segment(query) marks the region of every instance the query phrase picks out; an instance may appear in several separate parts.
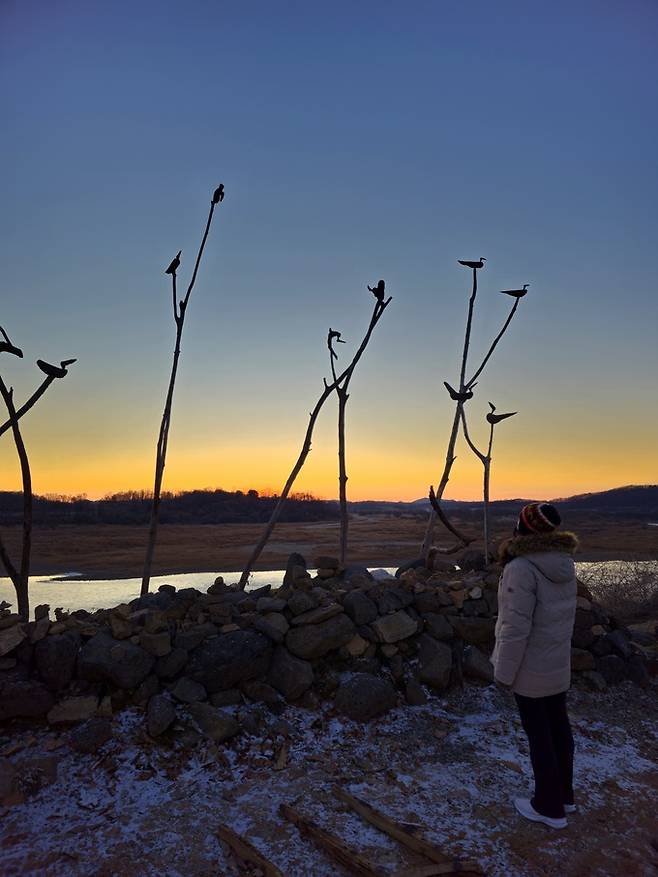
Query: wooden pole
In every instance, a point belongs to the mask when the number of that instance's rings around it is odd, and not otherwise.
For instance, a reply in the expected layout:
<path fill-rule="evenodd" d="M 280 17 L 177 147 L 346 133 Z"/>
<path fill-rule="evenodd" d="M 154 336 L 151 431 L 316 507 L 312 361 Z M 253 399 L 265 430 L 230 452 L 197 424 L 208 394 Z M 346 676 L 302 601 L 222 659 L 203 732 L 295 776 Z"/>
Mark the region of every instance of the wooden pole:
<path fill-rule="evenodd" d="M 0 376 L 0 391 L 8 411 L 12 431 L 21 469 L 23 500 L 23 519 L 22 546 L 20 568 L 16 569 L 11 562 L 3 545 L 0 549 L 0 556 L 14 585 L 17 595 L 18 613 L 25 621 L 29 620 L 29 591 L 28 587 L 31 551 L 32 529 L 32 509 L 33 501 L 31 475 L 28 456 L 19 427 L 17 414 L 13 400 L 13 390 L 6 387 L 4 381 Z"/>
<path fill-rule="evenodd" d="M 148 593 L 159 524 L 159 513 L 161 501 L 161 492 L 164 473 L 175 384 L 181 350 L 182 335 L 189 299 L 195 284 L 199 267 L 212 221 L 216 204 L 215 196 L 213 195 L 205 228 L 197 255 L 191 280 L 184 298 L 178 304 L 176 285 L 177 281 L 176 268 L 172 269 L 172 289 L 173 315 L 176 328 L 176 334 L 172 364 L 165 402 L 156 447 L 156 453 L 154 485 L 147 546 L 140 592 L 142 596 Z"/>

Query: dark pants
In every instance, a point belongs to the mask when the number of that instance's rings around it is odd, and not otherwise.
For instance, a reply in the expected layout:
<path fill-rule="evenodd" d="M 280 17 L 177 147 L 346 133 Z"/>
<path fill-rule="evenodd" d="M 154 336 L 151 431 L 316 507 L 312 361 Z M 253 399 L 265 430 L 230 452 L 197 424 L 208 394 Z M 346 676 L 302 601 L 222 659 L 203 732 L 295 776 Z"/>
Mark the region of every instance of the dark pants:
<path fill-rule="evenodd" d="M 564 804 L 573 804 L 573 764 L 574 744 L 566 706 L 566 692 L 546 697 L 532 698 L 515 694 L 523 728 L 528 738 L 535 783 L 535 792 L 531 803 L 536 811 L 547 817 L 560 818 L 564 816 Z"/>

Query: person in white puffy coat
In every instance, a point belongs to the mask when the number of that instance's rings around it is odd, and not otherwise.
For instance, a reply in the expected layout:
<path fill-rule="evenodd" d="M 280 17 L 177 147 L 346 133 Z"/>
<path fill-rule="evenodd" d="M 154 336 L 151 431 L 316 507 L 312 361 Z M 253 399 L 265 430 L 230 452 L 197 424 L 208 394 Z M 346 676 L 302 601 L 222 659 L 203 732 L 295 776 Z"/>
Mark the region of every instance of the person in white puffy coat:
<path fill-rule="evenodd" d="M 530 799 L 514 798 L 515 808 L 525 817 L 558 828 L 567 827 L 566 813 L 575 811 L 573 792 L 573 740 L 566 705 L 566 693 L 570 686 L 571 670 L 570 664 L 571 644 L 576 608 L 577 584 L 573 556 L 579 544 L 574 534 L 557 530 L 561 522 L 557 508 L 547 503 L 532 503 L 521 510 L 514 537 L 501 545 L 500 557 L 504 567 L 498 592 L 498 617 L 495 631 L 496 643 L 491 659 L 497 684 L 514 692 L 522 723 L 528 738 L 535 783 L 534 796 Z"/>

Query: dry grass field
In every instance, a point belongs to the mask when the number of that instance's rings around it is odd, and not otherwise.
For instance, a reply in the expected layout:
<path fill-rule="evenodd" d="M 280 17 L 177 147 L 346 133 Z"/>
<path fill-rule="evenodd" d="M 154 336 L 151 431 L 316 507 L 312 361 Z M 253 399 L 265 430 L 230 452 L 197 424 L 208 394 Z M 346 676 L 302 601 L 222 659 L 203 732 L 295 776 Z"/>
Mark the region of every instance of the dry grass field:
<path fill-rule="evenodd" d="M 108 525 L 38 528 L 34 532 L 32 572 L 38 576 L 77 571 L 96 578 L 137 576 L 141 573 L 147 535 L 146 527 Z M 160 529 L 153 574 L 240 570 L 261 531 L 259 524 L 226 525 L 163 525 Z M 383 516 L 353 517 L 351 521 L 349 560 L 372 566 L 393 566 L 417 556 L 425 525 L 423 518 Z M 584 517 L 564 522 L 566 526 L 579 534 L 582 544 L 579 560 L 631 559 L 658 559 L 658 529 L 638 520 Z M 283 568 L 290 551 L 300 551 L 310 563 L 315 553 L 336 554 L 338 547 L 338 522 L 296 523 L 278 525 L 256 568 L 263 569 Z M 19 550 L 21 528 L 6 528 L 2 535 L 13 555 Z M 513 524 L 510 520 L 494 521 L 494 537 L 498 540 L 508 535 Z M 465 530 L 477 538 L 481 532 L 476 522 L 460 522 Z M 437 544 L 450 544 L 446 534 L 437 528 Z"/>

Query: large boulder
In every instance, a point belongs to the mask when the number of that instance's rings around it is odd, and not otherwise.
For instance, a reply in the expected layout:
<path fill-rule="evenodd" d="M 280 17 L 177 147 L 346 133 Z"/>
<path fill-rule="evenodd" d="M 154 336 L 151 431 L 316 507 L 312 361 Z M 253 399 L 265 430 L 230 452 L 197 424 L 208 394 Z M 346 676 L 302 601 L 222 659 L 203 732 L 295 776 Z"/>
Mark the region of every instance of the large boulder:
<path fill-rule="evenodd" d="M 457 557 L 457 563 L 460 569 L 465 572 L 472 571 L 482 571 L 486 569 L 487 565 L 487 559 L 483 551 L 475 549 L 466 549 Z"/>
<path fill-rule="evenodd" d="M 470 645 L 464 648 L 462 668 L 465 677 L 490 683 L 494 682 L 494 677 L 493 666 L 487 656 L 479 649 L 476 646 Z"/>
<path fill-rule="evenodd" d="M 397 701 L 396 693 L 392 685 L 386 680 L 363 673 L 358 673 L 339 685 L 335 700 L 335 705 L 337 710 L 355 721 L 365 722 L 382 715 L 396 705 Z"/>
<path fill-rule="evenodd" d="M 298 578 L 302 577 L 304 574 L 308 575 L 307 571 L 306 560 L 300 553 L 292 552 L 287 561 L 283 582 L 283 586 L 292 586 Z"/>
<path fill-rule="evenodd" d="M 446 616 L 432 612 L 427 612 L 422 617 L 425 623 L 427 632 L 436 639 L 441 640 L 451 640 L 454 634 L 453 627 Z"/>
<path fill-rule="evenodd" d="M 209 638 L 191 652 L 186 671 L 190 678 L 203 684 L 209 693 L 233 688 L 243 681 L 266 675 L 272 656 L 272 642 L 261 633 L 251 630 L 240 630 Z"/>
<path fill-rule="evenodd" d="M 291 629 L 286 636 L 286 646 L 293 655 L 306 660 L 311 660 L 321 657 L 331 651 L 347 644 L 353 637 L 357 629 L 344 612 L 318 624 L 307 624 Z"/>
<path fill-rule="evenodd" d="M 267 679 L 269 683 L 289 701 L 293 701 L 300 697 L 313 683 L 314 676 L 312 665 L 307 661 L 294 656 L 284 647 L 279 647 L 275 650 Z"/>
<path fill-rule="evenodd" d="M 424 614 L 429 612 L 438 613 L 445 607 L 449 607 L 453 606 L 453 601 L 448 595 L 446 591 L 440 588 L 426 591 L 414 595 L 413 604 L 419 613 Z"/>
<path fill-rule="evenodd" d="M 40 683 L 34 680 L 24 679 L 12 673 L 5 678 L 0 677 L 0 722 L 14 717 L 27 718 L 35 718 L 43 716 L 51 709 L 54 703 L 54 698 L 51 692 Z"/>
<path fill-rule="evenodd" d="M 147 729 L 150 736 L 155 737 L 160 735 L 172 725 L 176 718 L 176 710 L 174 705 L 170 698 L 162 694 L 156 694 L 149 700 L 147 710 Z"/>
<path fill-rule="evenodd" d="M 495 620 L 487 618 L 468 617 L 449 615 L 448 618 L 456 634 L 467 643 L 478 646 L 485 649 L 492 650 L 494 642 Z"/>
<path fill-rule="evenodd" d="M 438 641 L 427 634 L 423 634 L 419 639 L 419 656 L 420 670 L 419 675 L 420 681 L 437 690 L 446 688 L 449 684 L 452 664 L 452 649 L 447 644 Z"/>
<path fill-rule="evenodd" d="M 348 615 L 357 626 L 368 624 L 375 620 L 378 614 L 377 604 L 361 590 L 354 590 L 345 595 L 343 602 L 343 608 Z"/>
<path fill-rule="evenodd" d="M 186 650 L 176 646 L 170 653 L 157 659 L 155 666 L 155 672 L 158 677 L 165 679 L 171 679 L 178 675 L 183 669 L 188 659 L 188 654 Z"/>
<path fill-rule="evenodd" d="M 96 695 L 83 695 L 79 696 L 71 696 L 63 699 L 54 705 L 49 711 L 47 715 L 49 724 L 70 724 L 86 720 L 90 718 L 96 714 L 98 707 L 98 699 Z"/>
<path fill-rule="evenodd" d="M 583 649 L 571 648 L 571 671 L 579 671 L 594 670 L 595 664 L 594 657 L 591 652 Z"/>
<path fill-rule="evenodd" d="M 65 688 L 72 680 L 74 673 L 76 660 L 79 648 L 80 638 L 78 634 L 73 632 L 66 633 L 49 636 L 38 642 L 35 647 L 35 659 L 36 667 L 40 677 L 50 690 L 59 690 Z"/>
<path fill-rule="evenodd" d="M 6 655 L 15 649 L 27 636 L 23 625 L 19 623 L 17 615 L 15 620 L 11 617 L 12 624 L 3 629 L 0 629 L 0 656 Z"/>
<path fill-rule="evenodd" d="M 99 632 L 82 647 L 78 657 L 78 676 L 86 681 L 107 681 L 122 689 L 135 688 L 147 677 L 156 659 L 141 647 L 129 641 L 118 641 L 104 632 Z"/>
<path fill-rule="evenodd" d="M 194 720 L 203 735 L 214 742 L 222 743 L 240 732 L 240 725 L 234 717 L 206 703 L 197 703 L 188 705 L 187 710 Z"/>
<path fill-rule="evenodd" d="M 377 619 L 372 625 L 372 627 L 381 642 L 391 644 L 407 638 L 416 633 L 418 628 L 417 622 L 408 615 L 404 610 L 400 609 L 392 614 L 383 616 Z"/>
<path fill-rule="evenodd" d="M 101 746 L 112 738 L 112 724 L 110 719 L 105 717 L 92 717 L 69 733 L 69 743 L 74 750 L 81 753 L 88 754 L 96 753 Z"/>

